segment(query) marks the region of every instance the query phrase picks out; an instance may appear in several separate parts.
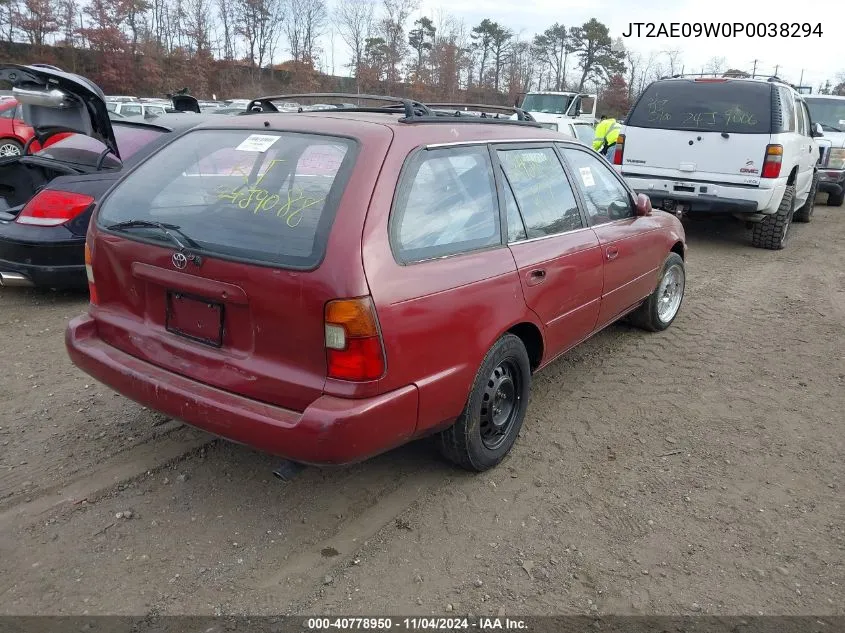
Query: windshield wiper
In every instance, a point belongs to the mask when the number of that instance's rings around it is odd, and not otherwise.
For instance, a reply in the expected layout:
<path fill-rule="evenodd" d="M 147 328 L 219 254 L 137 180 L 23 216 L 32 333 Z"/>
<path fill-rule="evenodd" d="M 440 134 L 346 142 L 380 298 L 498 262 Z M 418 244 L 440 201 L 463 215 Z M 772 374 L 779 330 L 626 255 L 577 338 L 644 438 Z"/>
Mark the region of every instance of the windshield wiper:
<path fill-rule="evenodd" d="M 182 240 L 192 248 L 196 249 L 200 248 L 197 243 L 180 231 L 180 227 L 176 225 L 152 221 L 136 219 L 120 222 L 106 226 L 106 230 L 111 230 L 120 231 L 135 228 L 156 228 L 160 230 L 182 251 L 186 250 L 186 247 Z M 178 233 L 182 238 L 181 241 L 174 233 Z"/>
<path fill-rule="evenodd" d="M 822 128 L 827 130 L 828 131 L 832 131 L 840 133 L 843 131 L 831 125 L 830 125 L 822 123 Z"/>

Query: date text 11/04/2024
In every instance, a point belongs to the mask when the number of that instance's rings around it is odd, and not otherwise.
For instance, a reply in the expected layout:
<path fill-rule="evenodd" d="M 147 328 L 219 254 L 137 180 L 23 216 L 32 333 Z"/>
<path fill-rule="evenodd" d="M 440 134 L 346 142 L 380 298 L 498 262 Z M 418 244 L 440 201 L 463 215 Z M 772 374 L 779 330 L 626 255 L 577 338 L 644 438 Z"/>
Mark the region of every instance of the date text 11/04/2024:
<path fill-rule="evenodd" d="M 734 22 L 652 23 L 639 22 L 629 23 L 627 31 L 622 34 L 626 38 L 632 37 L 661 38 L 720 37 L 725 38 L 738 37 L 777 38 L 821 37 L 823 33 L 821 23 L 813 23 Z"/>
<path fill-rule="evenodd" d="M 309 618 L 304 624 L 306 629 L 315 630 L 364 630 L 387 631 L 447 630 L 451 631 L 466 630 L 493 631 L 500 630 L 527 631 L 528 627 L 525 620 L 501 617 L 478 617 L 474 618 L 464 617 L 447 618 L 443 617 L 406 617 L 402 618 L 390 617 L 379 618 L 357 617 L 334 617 L 330 618 Z"/>

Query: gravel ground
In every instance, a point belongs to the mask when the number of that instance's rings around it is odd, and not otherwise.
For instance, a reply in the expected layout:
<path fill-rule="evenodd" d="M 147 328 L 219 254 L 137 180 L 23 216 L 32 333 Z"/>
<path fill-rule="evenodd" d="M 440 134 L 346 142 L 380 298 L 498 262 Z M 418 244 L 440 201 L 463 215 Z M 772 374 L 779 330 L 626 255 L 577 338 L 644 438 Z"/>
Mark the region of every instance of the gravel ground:
<path fill-rule="evenodd" d="M 66 321 L 86 309 L 84 295 L 0 288 L 0 338 L 4 355 L 0 416 L 0 595 L 3 614 L 443 614 L 845 614 L 845 512 L 843 506 L 845 435 L 845 210 L 818 205 L 811 224 L 793 226 L 789 247 L 780 253 L 750 248 L 742 225 L 699 220 L 686 223 L 690 245 L 687 296 L 674 327 L 656 336 L 615 324 L 536 376 L 528 418 L 513 453 L 499 468 L 479 476 L 457 471 L 441 461 L 426 440 L 352 467 L 306 470 L 288 484 L 273 478 L 274 458 L 213 438 L 125 400 L 71 366 L 62 342 Z"/>

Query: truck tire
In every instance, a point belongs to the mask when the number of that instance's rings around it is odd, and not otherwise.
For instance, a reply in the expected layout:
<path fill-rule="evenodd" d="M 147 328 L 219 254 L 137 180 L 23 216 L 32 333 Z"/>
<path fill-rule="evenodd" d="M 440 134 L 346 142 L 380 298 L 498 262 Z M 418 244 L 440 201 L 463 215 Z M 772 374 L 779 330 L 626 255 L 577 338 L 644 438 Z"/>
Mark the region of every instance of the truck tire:
<path fill-rule="evenodd" d="M 506 334 L 494 344 L 485 357 L 473 383 L 464 410 L 453 426 L 439 433 L 439 448 L 444 458 L 469 471 L 482 472 L 496 466 L 510 451 L 520 431 L 526 412 L 530 392 L 531 376 L 530 362 L 525 346 L 520 338 L 512 334 Z"/>
<path fill-rule="evenodd" d="M 775 214 L 768 215 L 761 221 L 755 224 L 752 230 L 752 243 L 753 247 L 775 250 L 779 250 L 785 247 L 789 229 L 794 212 L 795 192 L 795 185 L 788 185 L 785 190 L 782 200 Z"/>
<path fill-rule="evenodd" d="M 799 209 L 795 213 L 793 217 L 794 221 L 804 223 L 809 223 L 811 219 L 814 210 L 815 200 L 818 190 L 819 176 L 817 172 L 815 172 L 809 193 L 805 204 Z"/>
<path fill-rule="evenodd" d="M 843 206 L 843 200 L 845 197 L 845 191 L 838 194 L 829 194 L 827 204 L 827 206 Z"/>

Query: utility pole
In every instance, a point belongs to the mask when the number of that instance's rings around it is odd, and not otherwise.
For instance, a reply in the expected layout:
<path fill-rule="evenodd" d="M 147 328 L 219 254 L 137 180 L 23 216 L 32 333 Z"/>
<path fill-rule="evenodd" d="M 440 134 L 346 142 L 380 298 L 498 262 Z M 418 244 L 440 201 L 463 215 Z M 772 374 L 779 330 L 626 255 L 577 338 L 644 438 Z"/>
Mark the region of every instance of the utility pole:
<path fill-rule="evenodd" d="M 777 77 L 778 75 L 779 65 L 776 65 L 775 67 L 774 76 Z"/>
<path fill-rule="evenodd" d="M 752 78 L 756 76 L 756 71 L 758 63 L 761 60 L 754 59 L 753 62 Z"/>
<path fill-rule="evenodd" d="M 804 69 L 802 69 L 801 72 L 801 74 L 799 82 L 799 86 L 803 86 L 803 81 Z"/>

